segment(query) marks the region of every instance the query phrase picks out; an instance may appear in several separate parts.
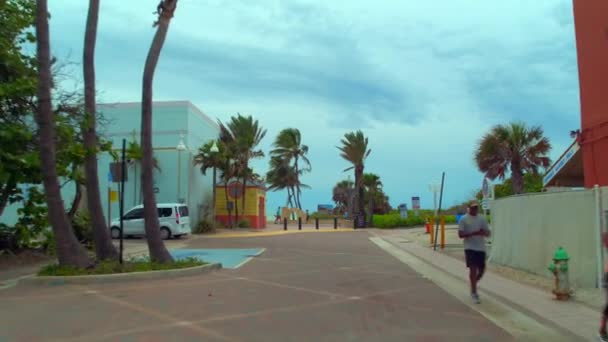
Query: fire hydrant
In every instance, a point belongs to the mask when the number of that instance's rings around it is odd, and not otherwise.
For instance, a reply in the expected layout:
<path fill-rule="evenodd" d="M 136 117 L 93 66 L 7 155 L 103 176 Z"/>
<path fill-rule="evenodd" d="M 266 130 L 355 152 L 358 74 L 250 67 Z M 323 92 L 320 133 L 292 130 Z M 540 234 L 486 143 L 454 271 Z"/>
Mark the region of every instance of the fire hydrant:
<path fill-rule="evenodd" d="M 553 263 L 548 266 L 548 268 L 553 274 L 555 278 L 555 287 L 552 291 L 558 300 L 568 300 L 570 297 L 570 292 L 568 272 L 568 263 L 569 257 L 567 251 L 559 246 L 554 255 L 553 259 Z"/>

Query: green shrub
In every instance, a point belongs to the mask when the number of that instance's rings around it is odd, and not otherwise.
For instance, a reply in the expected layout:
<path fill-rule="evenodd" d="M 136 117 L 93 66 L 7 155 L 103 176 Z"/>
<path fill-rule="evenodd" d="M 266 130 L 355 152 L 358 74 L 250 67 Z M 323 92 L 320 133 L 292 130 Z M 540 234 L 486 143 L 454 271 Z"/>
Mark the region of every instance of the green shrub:
<path fill-rule="evenodd" d="M 408 213 L 408 218 L 401 218 L 398 213 L 392 213 L 385 215 L 374 215 L 373 220 L 373 226 L 377 228 L 384 228 L 388 229 L 393 228 L 403 228 L 408 227 L 423 226 L 425 223 L 425 216 L 423 215 L 416 216 Z M 456 222 L 456 216 L 451 215 L 444 216 L 446 224 L 451 224 Z"/>
<path fill-rule="evenodd" d="M 76 268 L 71 266 L 61 266 L 57 264 L 52 264 L 45 266 L 39 271 L 38 275 L 43 276 L 67 276 L 90 275 L 125 273 L 177 269 L 199 266 L 208 264 L 195 258 L 188 258 L 165 264 L 153 263 L 145 258 L 134 260 L 127 261 L 122 264 L 116 261 L 104 261 L 99 263 L 94 267 L 87 269 Z"/>
<path fill-rule="evenodd" d="M 194 230 L 193 233 L 196 234 L 201 234 L 210 233 L 214 231 L 214 229 L 212 226 L 211 222 L 210 222 L 206 220 L 201 220 L 197 225 Z"/>
<path fill-rule="evenodd" d="M 81 211 L 78 211 L 74 216 L 72 220 L 72 225 L 75 234 L 78 240 L 87 247 L 92 248 L 93 236 L 93 231 L 91 218 L 89 212 L 85 210 Z"/>
<path fill-rule="evenodd" d="M 250 228 L 251 226 L 249 220 L 245 219 L 243 219 L 239 221 L 237 225 L 240 228 Z"/>

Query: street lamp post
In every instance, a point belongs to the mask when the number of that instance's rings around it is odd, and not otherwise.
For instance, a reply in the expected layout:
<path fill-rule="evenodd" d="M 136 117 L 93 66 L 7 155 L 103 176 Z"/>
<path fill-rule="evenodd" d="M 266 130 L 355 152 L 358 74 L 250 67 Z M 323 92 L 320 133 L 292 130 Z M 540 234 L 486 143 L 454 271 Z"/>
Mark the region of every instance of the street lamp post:
<path fill-rule="evenodd" d="M 213 229 L 215 229 L 216 223 L 216 164 L 214 161 L 213 166 L 213 180 L 212 185 L 213 186 L 212 193 L 213 191 L 212 200 L 212 220 L 211 224 Z M 216 154 L 220 151 L 217 145 L 215 140 L 213 140 L 212 147 L 211 145 L 210 152 L 214 155 L 218 155 Z"/>
<path fill-rule="evenodd" d="M 178 144 L 176 148 L 178 152 L 178 165 L 177 186 L 177 202 L 180 203 L 181 201 L 181 152 L 187 149 L 187 148 L 184 142 L 184 135 L 180 133 L 180 139 Z"/>

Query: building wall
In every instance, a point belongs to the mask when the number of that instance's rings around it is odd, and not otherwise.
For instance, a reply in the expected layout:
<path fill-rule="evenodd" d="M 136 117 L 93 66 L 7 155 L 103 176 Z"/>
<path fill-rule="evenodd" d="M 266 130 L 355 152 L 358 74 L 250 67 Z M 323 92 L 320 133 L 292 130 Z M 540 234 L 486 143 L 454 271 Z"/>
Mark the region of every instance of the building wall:
<path fill-rule="evenodd" d="M 602 188 L 599 216 L 597 211 L 595 190 L 567 191 L 513 196 L 497 200 L 492 204 L 492 240 L 490 260 L 495 263 L 512 267 L 548 277 L 552 276 L 547 269 L 557 248 L 562 245 L 570 255 L 570 279 L 575 287 L 594 287 L 598 280 L 598 268 L 603 262 L 598 263 L 598 251 L 603 258 L 604 252 L 600 246 L 597 219 L 600 215 L 600 231 L 606 231 L 606 223 L 604 219 L 607 210 L 608 188 Z"/>
<path fill-rule="evenodd" d="M 591 187 L 597 184 L 603 186 L 608 185 L 608 160 L 605 156 L 605 152 L 608 148 L 608 103 L 606 99 L 605 90 L 608 86 L 608 1 L 602 0 L 579 0 L 573 2 L 579 77 L 581 112 L 581 132 L 580 141 L 583 153 L 583 158 L 586 187 Z"/>

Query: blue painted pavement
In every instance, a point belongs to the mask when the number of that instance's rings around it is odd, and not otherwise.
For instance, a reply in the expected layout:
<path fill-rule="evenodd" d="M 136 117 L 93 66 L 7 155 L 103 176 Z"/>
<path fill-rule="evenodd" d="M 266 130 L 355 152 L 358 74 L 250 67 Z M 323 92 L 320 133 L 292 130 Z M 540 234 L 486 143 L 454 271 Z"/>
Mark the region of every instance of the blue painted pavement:
<path fill-rule="evenodd" d="M 183 259 L 191 257 L 209 263 L 221 263 L 223 268 L 237 268 L 249 261 L 254 257 L 263 253 L 265 249 L 261 248 L 257 249 L 173 249 L 169 251 L 174 259 Z"/>

